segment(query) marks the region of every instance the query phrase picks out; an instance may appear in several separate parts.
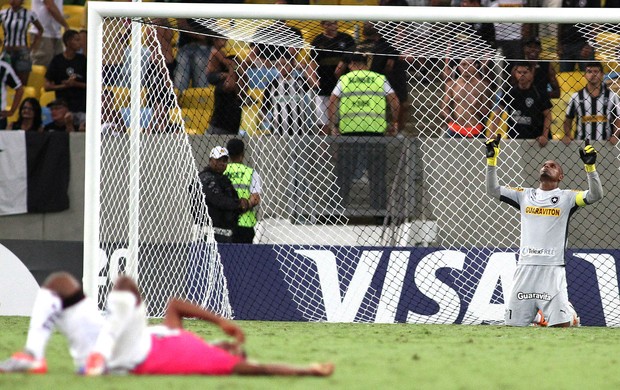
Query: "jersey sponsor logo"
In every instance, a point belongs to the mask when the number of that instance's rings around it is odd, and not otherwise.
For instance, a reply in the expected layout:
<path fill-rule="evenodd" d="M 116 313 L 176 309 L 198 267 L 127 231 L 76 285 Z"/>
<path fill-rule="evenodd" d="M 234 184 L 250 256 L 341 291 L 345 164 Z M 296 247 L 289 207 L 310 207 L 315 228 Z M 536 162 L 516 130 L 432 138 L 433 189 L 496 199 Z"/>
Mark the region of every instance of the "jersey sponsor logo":
<path fill-rule="evenodd" d="M 528 206 L 525 210 L 526 215 L 527 214 L 534 215 L 546 216 L 559 217 L 561 213 L 560 209 L 558 208 L 550 208 L 540 207 Z"/>
<path fill-rule="evenodd" d="M 532 107 L 534 104 L 534 99 L 530 97 L 528 97 L 527 99 L 526 97 L 525 103 L 528 108 Z"/>
<path fill-rule="evenodd" d="M 549 248 L 533 248 L 525 247 L 520 249 L 520 255 L 523 256 L 554 256 L 556 252 L 555 249 Z"/>
<path fill-rule="evenodd" d="M 603 123 L 607 122 L 607 117 L 603 115 L 585 115 L 581 117 L 581 122 L 584 123 Z"/>
<path fill-rule="evenodd" d="M 516 294 L 518 300 L 528 300 L 533 299 L 549 301 L 551 300 L 551 295 L 547 293 L 533 293 L 517 292 L 517 296 Z"/>
<path fill-rule="evenodd" d="M 505 186 L 505 188 L 511 190 L 521 192 L 525 191 L 523 190 L 525 189 L 521 187 L 517 187 Z"/>

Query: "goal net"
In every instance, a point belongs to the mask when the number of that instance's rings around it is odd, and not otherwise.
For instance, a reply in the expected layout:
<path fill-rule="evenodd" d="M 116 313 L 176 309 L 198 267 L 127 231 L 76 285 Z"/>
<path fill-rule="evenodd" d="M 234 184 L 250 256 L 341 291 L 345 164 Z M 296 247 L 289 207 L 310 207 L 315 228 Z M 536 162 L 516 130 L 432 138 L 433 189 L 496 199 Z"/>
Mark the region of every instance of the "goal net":
<path fill-rule="evenodd" d="M 591 130 L 600 156 L 597 164 L 606 192 L 606 199 L 575 214 L 570 225 L 567 258 L 569 297 L 585 325 L 618 326 L 620 318 L 615 250 L 619 245 L 618 210 L 613 205 L 618 177 L 618 152 L 612 141 L 618 102 L 615 96 L 620 29 L 614 24 L 588 19 L 599 23 L 576 23 L 580 10 L 569 10 L 529 9 L 510 14 L 497 9 L 465 10 L 425 8 L 225 5 L 191 5 L 191 12 L 179 4 L 91 4 L 89 13 L 89 63 L 95 79 L 89 94 L 88 133 L 85 285 L 103 303 L 115 275 L 126 272 L 138 278 L 153 316 L 161 316 L 169 295 L 188 297 L 225 316 L 246 319 L 299 319 L 313 321 L 502 324 L 505 302 L 516 266 L 520 227 L 518 211 L 485 195 L 484 139 L 495 132 L 503 135 L 498 173 L 501 184 L 537 188 L 540 164 L 554 158 L 564 167 L 563 188 L 588 189 L 578 151 Z M 217 243 L 198 174 L 209 164 L 209 153 L 215 145 L 224 146 L 232 138 L 242 139 L 246 146 L 244 162 L 260 173 L 262 185 L 253 245 Z M 583 99 L 574 102 L 591 77 L 579 68 L 595 60 L 602 65 L 601 81 L 607 105 L 603 113 L 575 113 Z M 571 31 L 565 49 L 583 43 L 585 57 L 569 61 L 557 56 L 557 31 Z M 348 76 L 381 77 L 355 91 L 342 81 Z"/>

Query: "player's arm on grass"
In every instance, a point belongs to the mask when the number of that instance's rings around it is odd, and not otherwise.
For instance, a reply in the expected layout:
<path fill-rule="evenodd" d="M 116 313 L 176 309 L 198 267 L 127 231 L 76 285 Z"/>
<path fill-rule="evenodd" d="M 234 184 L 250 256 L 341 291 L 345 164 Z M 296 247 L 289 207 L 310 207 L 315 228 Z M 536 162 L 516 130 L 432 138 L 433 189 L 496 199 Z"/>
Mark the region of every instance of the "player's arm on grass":
<path fill-rule="evenodd" d="M 588 191 L 581 192 L 577 195 L 576 202 L 577 205 L 582 207 L 596 202 L 603 198 L 604 194 L 600 178 L 595 165 L 597 156 L 597 152 L 591 144 L 586 139 L 584 148 L 579 150 L 580 157 L 584 164 L 585 170 L 587 173 L 588 184 L 589 188 Z"/>
<path fill-rule="evenodd" d="M 244 334 L 240 327 L 220 316 L 188 301 L 172 298 L 169 301 L 166 311 L 164 321 L 164 325 L 172 329 L 182 329 L 182 321 L 184 317 L 197 318 L 217 325 L 221 328 L 223 332 L 235 339 L 237 344 L 242 344 L 245 340 Z"/>
<path fill-rule="evenodd" d="M 263 364 L 246 361 L 240 361 L 234 368 L 234 373 L 238 375 L 247 375 L 256 376 L 260 375 L 267 376 L 330 376 L 334 370 L 334 363 L 316 363 L 305 366 L 295 366 L 283 364 Z"/>

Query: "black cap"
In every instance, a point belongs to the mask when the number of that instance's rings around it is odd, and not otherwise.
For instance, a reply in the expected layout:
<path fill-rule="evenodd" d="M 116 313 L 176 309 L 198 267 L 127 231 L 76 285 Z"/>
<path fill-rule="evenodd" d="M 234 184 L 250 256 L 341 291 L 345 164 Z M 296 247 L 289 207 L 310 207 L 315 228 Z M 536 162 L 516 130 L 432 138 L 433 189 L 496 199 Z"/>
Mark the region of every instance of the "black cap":
<path fill-rule="evenodd" d="M 68 103 L 63 99 L 56 99 L 47 104 L 47 107 L 52 108 L 50 107 L 61 106 L 68 107 Z"/>

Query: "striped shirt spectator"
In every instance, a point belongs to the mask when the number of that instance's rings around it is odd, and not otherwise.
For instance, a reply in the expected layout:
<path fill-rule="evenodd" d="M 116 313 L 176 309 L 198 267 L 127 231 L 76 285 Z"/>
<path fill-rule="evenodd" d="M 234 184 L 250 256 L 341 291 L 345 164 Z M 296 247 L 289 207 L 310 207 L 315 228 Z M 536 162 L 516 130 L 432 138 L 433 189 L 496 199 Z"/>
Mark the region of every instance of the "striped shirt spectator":
<path fill-rule="evenodd" d="M 22 7 L 24 0 L 10 0 L 11 7 L 0 11 L 0 23 L 4 31 L 4 44 L 5 60 L 9 61 L 23 84 L 27 83 L 28 77 L 31 70 L 32 64 L 27 36 L 29 26 L 32 25 L 36 28 L 37 32 L 33 37 L 32 45 L 38 45 L 40 39 L 44 30 L 35 13 Z"/>
<path fill-rule="evenodd" d="M 0 107 L 7 107 L 8 100 L 7 97 L 7 86 L 15 90 L 15 94 L 9 110 L 4 109 L 0 111 L 0 130 L 7 129 L 7 118 L 13 115 L 17 110 L 22 98 L 24 90 L 22 83 L 14 71 L 8 63 L 0 60 Z"/>
<path fill-rule="evenodd" d="M 603 69 L 601 63 L 593 62 L 585 65 L 585 76 L 587 83 L 583 89 L 573 94 L 568 104 L 564 126 L 565 136 L 563 140 L 567 145 L 572 139 L 585 140 L 608 140 L 614 145 L 618 140 L 617 133 L 620 128 L 620 100 L 618 96 L 602 83 L 603 77 Z M 577 123 L 576 132 L 572 132 L 572 125 L 575 118 Z"/>

